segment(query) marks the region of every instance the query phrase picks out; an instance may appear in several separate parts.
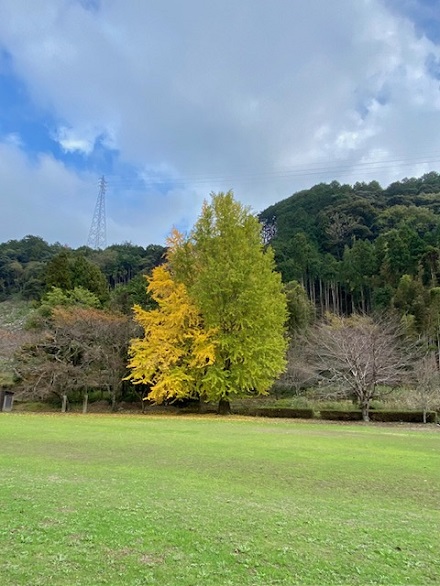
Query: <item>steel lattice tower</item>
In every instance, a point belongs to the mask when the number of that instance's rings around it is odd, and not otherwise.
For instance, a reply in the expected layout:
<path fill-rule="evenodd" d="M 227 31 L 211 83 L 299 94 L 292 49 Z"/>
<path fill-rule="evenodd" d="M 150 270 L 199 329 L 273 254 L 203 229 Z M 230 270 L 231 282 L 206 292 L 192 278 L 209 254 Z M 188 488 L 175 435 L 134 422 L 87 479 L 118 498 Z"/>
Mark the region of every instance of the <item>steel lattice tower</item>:
<path fill-rule="evenodd" d="M 105 196 L 107 184 L 103 175 L 99 181 L 99 188 L 97 200 L 87 242 L 87 246 L 94 249 L 102 249 L 106 248 L 106 223 L 105 200 Z"/>

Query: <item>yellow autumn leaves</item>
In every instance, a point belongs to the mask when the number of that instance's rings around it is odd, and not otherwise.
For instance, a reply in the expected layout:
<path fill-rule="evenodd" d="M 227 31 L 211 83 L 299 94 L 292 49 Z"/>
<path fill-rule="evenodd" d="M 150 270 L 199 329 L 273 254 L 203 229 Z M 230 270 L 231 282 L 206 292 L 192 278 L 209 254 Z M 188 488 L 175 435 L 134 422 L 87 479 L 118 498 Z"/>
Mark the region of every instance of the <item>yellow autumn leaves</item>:
<path fill-rule="evenodd" d="M 154 269 L 152 276 L 149 280 L 148 290 L 158 305 L 157 309 L 147 311 L 138 306 L 134 308 L 136 321 L 144 328 L 144 338 L 132 341 L 129 367 L 132 371 L 131 380 L 136 383 L 143 383 L 151 386 L 149 398 L 158 403 L 162 403 L 166 399 L 177 399 L 196 396 L 199 380 L 205 368 L 215 360 L 215 351 L 214 328 L 205 332 L 199 311 L 191 300 L 184 284 L 175 282 L 172 277 L 168 265 L 163 265 Z"/>
<path fill-rule="evenodd" d="M 130 379 L 136 384 L 147 384 L 150 388 L 148 398 L 158 403 L 185 398 L 199 398 L 211 401 L 228 401 L 233 395 L 264 394 L 284 368 L 287 339 L 285 335 L 286 301 L 279 274 L 275 273 L 273 253 L 262 243 L 260 222 L 250 211 L 235 200 L 232 192 L 212 194 L 211 203 L 204 203 L 201 215 L 189 236 L 185 237 L 176 230 L 171 233 L 165 264 L 155 269 L 149 279 L 148 290 L 158 306 L 150 312 L 135 306 L 135 318 L 145 331 L 143 337 L 132 341 L 130 352 Z"/>

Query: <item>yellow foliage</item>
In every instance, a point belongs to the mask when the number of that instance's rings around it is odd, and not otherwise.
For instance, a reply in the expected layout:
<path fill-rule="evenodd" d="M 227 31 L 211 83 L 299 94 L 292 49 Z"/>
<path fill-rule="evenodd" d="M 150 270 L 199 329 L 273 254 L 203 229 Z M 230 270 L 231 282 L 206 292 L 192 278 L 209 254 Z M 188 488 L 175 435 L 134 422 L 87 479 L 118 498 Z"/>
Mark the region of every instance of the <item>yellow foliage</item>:
<path fill-rule="evenodd" d="M 261 236 L 261 225 L 248 209 L 234 200 L 232 192 L 213 194 L 211 204 L 205 202 L 201 215 L 189 237 L 184 237 L 177 230 L 173 231 L 168 241 L 167 263 L 154 270 L 148 285 L 148 290 L 159 307 L 149 312 L 135 307 L 136 320 L 144 327 L 144 338 L 132 342 L 130 367 L 132 371 L 131 380 L 138 384 L 144 383 L 150 386 L 149 397 L 159 403 L 167 399 L 198 397 L 211 401 L 248 394 L 264 394 L 285 367 L 285 353 L 287 344 L 284 325 L 287 317 L 286 300 L 280 277 L 274 270 L 274 258 L 272 249 L 263 247 Z"/>
<path fill-rule="evenodd" d="M 130 379 L 136 384 L 147 384 L 151 386 L 149 398 L 160 404 L 166 399 L 178 399 L 194 395 L 199 381 L 206 367 L 214 362 L 215 356 L 214 330 L 205 331 L 199 311 L 189 298 L 185 285 L 174 281 L 167 264 L 155 268 L 149 281 L 148 290 L 158 305 L 157 309 L 147 311 L 138 306 L 134 308 L 136 321 L 144 328 L 144 337 L 132 341 L 130 351 L 131 358 L 129 364 L 131 371 Z"/>
<path fill-rule="evenodd" d="M 184 242 L 184 235 L 175 228 L 173 228 L 170 235 L 167 239 L 168 252 L 167 257 L 170 258 L 174 251 L 181 247 Z"/>

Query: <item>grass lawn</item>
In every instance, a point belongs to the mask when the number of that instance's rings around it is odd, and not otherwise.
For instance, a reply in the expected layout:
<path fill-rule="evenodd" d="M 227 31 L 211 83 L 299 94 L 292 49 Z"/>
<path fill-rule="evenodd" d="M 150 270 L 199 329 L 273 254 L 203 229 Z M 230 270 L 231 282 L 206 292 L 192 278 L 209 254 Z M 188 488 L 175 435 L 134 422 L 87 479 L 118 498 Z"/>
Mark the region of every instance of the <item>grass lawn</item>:
<path fill-rule="evenodd" d="M 159 416 L 0 414 L 0 586 L 39 585 L 66 586 L 125 585 L 218 586 L 293 585 L 440 584 L 440 428 L 433 426 L 412 429 L 404 426 L 343 425 L 277 420 L 205 417 Z"/>

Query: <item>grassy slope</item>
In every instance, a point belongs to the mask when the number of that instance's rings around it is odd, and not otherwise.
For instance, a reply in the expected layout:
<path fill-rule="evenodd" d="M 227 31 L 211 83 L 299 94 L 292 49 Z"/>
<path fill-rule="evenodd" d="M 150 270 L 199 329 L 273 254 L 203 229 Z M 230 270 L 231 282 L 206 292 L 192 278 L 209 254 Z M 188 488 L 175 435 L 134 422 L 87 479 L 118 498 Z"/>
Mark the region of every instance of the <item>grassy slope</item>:
<path fill-rule="evenodd" d="M 22 329 L 26 321 L 34 310 L 32 302 L 17 300 L 8 300 L 6 301 L 0 302 L 0 328 L 3 328 L 9 331 L 14 331 Z"/>
<path fill-rule="evenodd" d="M 440 508 L 440 434 L 436 427 L 421 431 L 401 427 L 343 426 L 267 420 L 168 417 L 77 416 L 0 414 L 0 479 L 2 500 L 0 530 L 0 582 L 2 586 L 35 585 L 165 585 L 194 586 L 198 585 L 343 584 L 438 584 Z"/>

